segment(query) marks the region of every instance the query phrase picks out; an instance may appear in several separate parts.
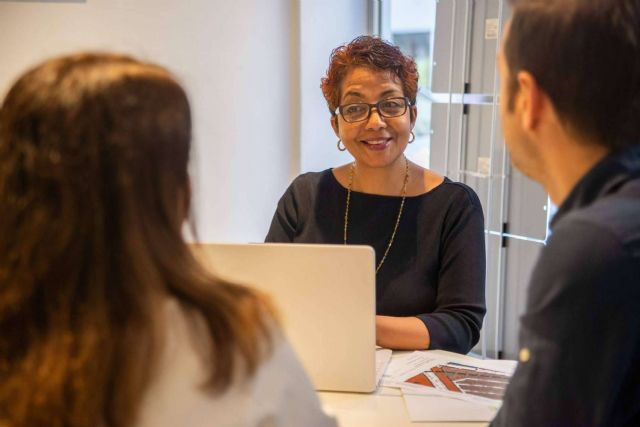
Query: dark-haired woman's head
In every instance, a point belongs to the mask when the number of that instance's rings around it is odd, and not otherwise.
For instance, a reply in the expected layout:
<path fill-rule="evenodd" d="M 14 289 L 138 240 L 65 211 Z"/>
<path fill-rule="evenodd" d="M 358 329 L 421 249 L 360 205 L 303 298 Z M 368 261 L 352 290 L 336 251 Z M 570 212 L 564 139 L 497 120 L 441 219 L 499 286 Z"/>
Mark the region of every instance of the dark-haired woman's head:
<path fill-rule="evenodd" d="M 330 110 L 333 114 L 340 104 L 341 94 L 341 84 L 346 74 L 354 68 L 363 67 L 379 72 L 389 72 L 393 77 L 398 79 L 404 91 L 404 95 L 415 105 L 418 87 L 418 74 L 415 61 L 410 57 L 403 54 L 399 48 L 379 38 L 370 36 L 360 36 L 348 43 L 333 50 L 326 76 L 321 79 L 321 88 Z"/>
<path fill-rule="evenodd" d="M 415 61 L 401 52 L 399 48 L 378 38 L 369 36 L 361 36 L 347 44 L 333 50 L 327 74 L 322 80 L 322 89 L 331 113 L 331 125 L 338 139 L 338 150 L 348 150 L 360 167 L 401 167 L 404 161 L 404 152 L 407 146 L 415 137 L 412 132 L 417 116 L 416 98 L 418 77 Z"/>

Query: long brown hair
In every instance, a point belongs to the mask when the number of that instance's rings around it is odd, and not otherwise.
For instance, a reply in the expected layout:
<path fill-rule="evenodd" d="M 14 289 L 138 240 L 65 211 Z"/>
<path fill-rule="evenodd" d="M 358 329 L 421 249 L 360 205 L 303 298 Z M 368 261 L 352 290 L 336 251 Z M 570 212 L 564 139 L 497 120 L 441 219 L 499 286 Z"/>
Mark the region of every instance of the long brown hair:
<path fill-rule="evenodd" d="M 142 395 L 152 376 L 158 339 L 158 304 L 166 295 L 175 298 L 189 312 L 200 313 L 207 323 L 211 344 L 206 354 L 211 368 L 208 385 L 219 393 L 229 387 L 238 363 L 251 375 L 270 348 L 268 309 L 260 297 L 246 288 L 225 283 L 210 276 L 195 261 L 181 234 L 183 208 L 189 197 L 188 164 L 191 140 L 191 118 L 186 94 L 170 73 L 160 67 L 113 54 L 81 54 L 52 59 L 24 74 L 10 90 L 0 110 L 0 426 L 94 426 L 123 427 L 133 425 Z"/>

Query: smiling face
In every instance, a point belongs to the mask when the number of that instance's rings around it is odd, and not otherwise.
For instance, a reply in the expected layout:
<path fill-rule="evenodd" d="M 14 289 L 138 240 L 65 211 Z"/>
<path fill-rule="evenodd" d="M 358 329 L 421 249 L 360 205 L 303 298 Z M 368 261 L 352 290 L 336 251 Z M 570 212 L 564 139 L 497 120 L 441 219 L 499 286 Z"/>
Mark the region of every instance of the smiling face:
<path fill-rule="evenodd" d="M 417 111 L 415 106 L 410 106 L 402 116 L 389 118 L 381 117 L 376 110 L 372 110 L 368 119 L 352 123 L 347 123 L 340 114 L 331 118 L 332 128 L 360 167 L 379 168 L 394 167 L 401 158 L 410 137 L 410 133 L 414 125 Z M 387 71 L 378 71 L 363 67 L 357 67 L 349 70 L 343 79 L 340 86 L 340 105 L 355 103 L 363 103 L 374 104 L 383 99 L 405 97 L 400 80 L 393 74 Z"/>

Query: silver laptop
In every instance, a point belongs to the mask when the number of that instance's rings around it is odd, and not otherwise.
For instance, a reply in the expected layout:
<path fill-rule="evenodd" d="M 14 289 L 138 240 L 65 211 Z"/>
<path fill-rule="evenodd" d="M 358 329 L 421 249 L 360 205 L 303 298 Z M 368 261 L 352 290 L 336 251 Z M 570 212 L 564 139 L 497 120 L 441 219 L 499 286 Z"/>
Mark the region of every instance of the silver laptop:
<path fill-rule="evenodd" d="M 375 257 L 373 249 L 367 246 L 291 244 L 203 244 L 194 246 L 198 256 L 208 269 L 224 279 L 257 288 L 270 295 L 278 311 L 286 334 L 317 390 L 361 392 L 372 392 L 376 387 L 375 322 Z"/>

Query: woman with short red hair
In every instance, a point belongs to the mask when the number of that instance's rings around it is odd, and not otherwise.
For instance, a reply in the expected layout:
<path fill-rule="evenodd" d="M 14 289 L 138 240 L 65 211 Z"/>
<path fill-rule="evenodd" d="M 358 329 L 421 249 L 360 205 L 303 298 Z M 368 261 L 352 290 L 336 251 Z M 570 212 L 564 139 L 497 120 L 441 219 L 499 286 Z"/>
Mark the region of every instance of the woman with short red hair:
<path fill-rule="evenodd" d="M 331 112 L 330 123 L 338 139 L 337 148 L 341 151 L 347 150 L 354 158 L 353 162 L 320 172 L 302 174 L 294 180 L 279 202 L 266 241 L 273 242 L 366 244 L 372 246 L 376 253 L 377 314 L 376 319 L 377 342 L 380 346 L 398 349 L 442 349 L 466 353 L 477 343 L 485 311 L 485 262 L 483 212 L 479 200 L 472 189 L 421 167 L 405 158 L 404 150 L 415 138 L 412 131 L 417 115 L 416 101 L 418 76 L 415 61 L 401 52 L 399 48 L 375 37 L 361 36 L 333 51 L 328 70 L 320 85 Z"/>

